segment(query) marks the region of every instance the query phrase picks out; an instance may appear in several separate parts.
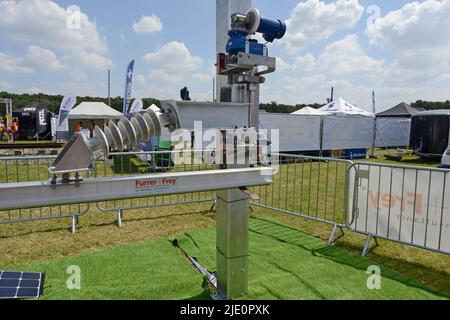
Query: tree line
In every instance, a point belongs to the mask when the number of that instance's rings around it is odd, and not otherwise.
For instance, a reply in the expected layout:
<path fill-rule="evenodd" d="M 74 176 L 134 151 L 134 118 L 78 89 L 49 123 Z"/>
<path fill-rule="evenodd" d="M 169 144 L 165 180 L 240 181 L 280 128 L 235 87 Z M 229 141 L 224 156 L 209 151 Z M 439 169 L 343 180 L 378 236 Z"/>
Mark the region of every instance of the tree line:
<path fill-rule="evenodd" d="M 58 114 L 63 95 L 50 95 L 42 93 L 36 94 L 14 94 L 6 92 L 0 92 L 0 98 L 9 98 L 13 100 L 13 109 L 15 110 L 26 106 L 35 103 L 46 105 L 52 113 Z M 308 106 L 317 109 L 321 108 L 324 104 L 315 103 L 311 104 L 299 104 L 293 105 L 279 104 L 274 101 L 267 103 L 260 103 L 260 109 L 272 113 L 292 113 Z M 427 110 L 450 109 L 450 101 L 448 100 L 444 102 L 435 102 L 419 100 L 410 104 L 412 107 Z M 86 97 L 77 97 L 77 104 L 84 102 L 102 102 L 108 105 L 108 98 L 98 97 Z M 123 108 L 123 98 L 119 96 L 111 98 L 111 107 L 121 112 Z M 161 105 L 160 100 L 153 98 L 144 98 L 143 100 L 145 108 L 153 104 L 159 106 Z M 0 114 L 4 114 L 5 110 L 3 106 L 0 106 Z"/>
<path fill-rule="evenodd" d="M 13 111 L 29 105 L 36 103 L 46 105 L 51 112 L 58 114 L 60 106 L 64 96 L 60 95 L 50 95 L 41 93 L 37 94 L 13 94 L 6 92 L 0 92 L 0 98 L 7 98 L 12 99 L 13 105 Z M 77 97 L 77 104 L 84 102 L 102 102 L 108 105 L 108 98 L 96 97 L 90 97 L 86 96 L 84 97 Z M 111 97 L 111 107 L 120 112 L 122 112 L 123 108 L 123 98 L 119 96 L 117 97 Z M 160 106 L 160 100 L 152 98 L 144 98 L 143 101 L 145 108 L 153 104 Z M 0 106 L 0 114 L 4 115 L 5 111 L 4 106 Z"/>
<path fill-rule="evenodd" d="M 444 102 L 434 102 L 418 100 L 410 105 L 413 106 L 411 107 L 420 109 L 421 108 L 427 110 L 433 110 L 450 109 L 450 100 L 448 100 Z"/>

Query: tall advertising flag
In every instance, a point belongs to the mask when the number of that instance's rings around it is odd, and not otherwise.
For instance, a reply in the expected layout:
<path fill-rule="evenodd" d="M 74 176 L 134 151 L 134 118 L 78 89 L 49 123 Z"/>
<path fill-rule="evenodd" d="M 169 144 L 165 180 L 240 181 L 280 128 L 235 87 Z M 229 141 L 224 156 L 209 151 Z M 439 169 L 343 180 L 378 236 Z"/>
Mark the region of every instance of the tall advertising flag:
<path fill-rule="evenodd" d="M 76 97 L 70 95 L 64 97 L 61 103 L 58 121 L 57 124 L 57 141 L 67 141 L 69 138 L 69 122 L 68 117 L 70 112 L 75 105 L 76 103 Z"/>
<path fill-rule="evenodd" d="M 126 115 L 128 114 L 128 110 L 130 105 L 131 97 L 132 82 L 134 66 L 135 60 L 132 60 L 129 64 L 127 68 L 126 75 L 126 81 L 124 98 L 123 109 L 123 114 Z"/>

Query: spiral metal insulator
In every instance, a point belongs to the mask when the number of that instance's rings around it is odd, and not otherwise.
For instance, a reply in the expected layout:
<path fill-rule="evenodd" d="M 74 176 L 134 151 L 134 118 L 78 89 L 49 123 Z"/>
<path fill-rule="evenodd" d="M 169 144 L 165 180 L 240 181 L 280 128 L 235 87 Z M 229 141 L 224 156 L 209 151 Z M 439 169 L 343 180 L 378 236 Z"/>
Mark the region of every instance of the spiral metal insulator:
<path fill-rule="evenodd" d="M 162 113 L 158 107 L 152 105 L 144 114 L 136 113 L 129 119 L 123 116 L 117 124 L 111 121 L 102 129 L 96 126 L 93 133 L 93 138 L 89 141 L 89 145 L 92 151 L 108 156 L 110 151 L 117 152 L 121 152 L 125 150 L 131 150 L 132 147 L 136 146 L 139 141 L 152 141 L 156 135 L 158 138 L 161 134 L 161 130 L 166 124 L 168 115 Z"/>
<path fill-rule="evenodd" d="M 72 172 L 88 171 L 93 169 L 98 158 L 104 156 L 108 157 L 110 152 L 121 152 L 125 150 L 130 150 L 134 147 L 141 141 L 151 141 L 156 137 L 160 137 L 162 128 L 167 128 L 171 133 L 181 127 L 177 106 L 175 101 L 161 101 L 162 110 L 155 106 L 152 106 L 146 110 L 144 114 L 136 113 L 129 119 L 123 116 L 118 123 L 111 121 L 102 129 L 99 127 L 95 127 L 92 138 L 83 133 L 74 135 L 53 163 L 49 169 L 50 174 L 61 174 L 66 175 Z"/>

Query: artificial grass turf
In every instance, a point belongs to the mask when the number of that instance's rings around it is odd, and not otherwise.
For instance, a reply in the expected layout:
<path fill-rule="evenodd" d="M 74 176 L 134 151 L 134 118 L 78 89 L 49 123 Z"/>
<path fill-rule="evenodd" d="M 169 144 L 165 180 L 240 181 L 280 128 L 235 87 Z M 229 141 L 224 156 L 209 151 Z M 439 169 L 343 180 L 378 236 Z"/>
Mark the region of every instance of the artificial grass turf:
<path fill-rule="evenodd" d="M 157 300 L 210 299 L 203 287 L 203 278 L 167 239 L 159 238 L 159 239 L 128 245 L 124 245 L 91 253 L 29 265 L 18 269 L 22 271 L 38 271 L 46 273 L 44 295 L 43 299 L 59 300 L 96 299 L 114 300 L 121 299 L 143 300 L 152 299 Z M 68 267 L 74 265 L 81 269 L 81 290 L 68 290 L 66 283 L 70 275 L 66 272 Z"/>
<path fill-rule="evenodd" d="M 407 278 L 397 272 L 381 267 L 382 281 L 381 290 L 370 290 L 366 287 L 369 276 L 367 272 L 368 267 L 375 264 L 371 261 L 342 248 L 329 246 L 326 242 L 302 232 L 279 224 L 271 220 L 265 219 L 252 219 L 250 226 L 250 250 L 249 281 L 250 299 L 281 299 L 285 300 L 334 299 L 356 299 L 367 300 L 390 299 L 410 299 L 414 300 L 433 299 L 448 299 L 449 297 L 421 285 L 412 279 Z M 211 270 L 215 270 L 215 229 L 211 230 L 191 232 L 177 238 L 178 245 L 186 252 L 197 259 L 204 266 Z"/>
<path fill-rule="evenodd" d="M 279 224 L 269 219 L 252 219 L 250 226 L 250 258 L 249 275 L 250 299 L 444 299 L 449 297 L 421 286 L 416 282 L 390 270 L 382 268 L 382 290 L 368 290 L 366 284 L 369 276 L 366 272 L 368 266 L 373 265 L 371 261 L 339 247 L 330 247 L 323 241 L 300 231 Z M 204 278 L 193 268 L 185 257 L 166 239 L 159 239 L 117 247 L 71 257 L 26 266 L 18 269 L 25 271 L 46 271 L 45 299 L 207 299 L 208 296 L 204 288 Z M 209 229 L 186 233 L 175 238 L 179 246 L 211 271 L 215 270 L 216 245 L 215 230 Z M 81 290 L 68 290 L 66 286 L 68 275 L 66 271 L 69 265 L 78 265 L 81 269 Z"/>

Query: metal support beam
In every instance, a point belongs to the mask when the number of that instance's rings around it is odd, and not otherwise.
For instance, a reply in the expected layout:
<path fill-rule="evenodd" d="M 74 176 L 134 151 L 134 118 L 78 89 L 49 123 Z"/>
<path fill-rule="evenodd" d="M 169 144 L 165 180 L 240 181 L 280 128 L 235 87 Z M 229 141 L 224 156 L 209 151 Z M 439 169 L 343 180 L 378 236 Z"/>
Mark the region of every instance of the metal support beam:
<path fill-rule="evenodd" d="M 151 196 L 171 195 L 192 192 L 214 191 L 232 188 L 247 187 L 269 184 L 273 181 L 273 168 L 249 168 L 243 169 L 216 170 L 195 172 L 156 174 L 128 177 L 116 177 L 96 179 L 86 179 L 79 183 L 64 184 L 59 181 L 55 186 L 52 181 L 21 183 L 0 184 L 0 210 L 10 210 L 48 206 L 73 204 L 126 199 L 141 198 Z"/>
<path fill-rule="evenodd" d="M 248 295 L 248 271 L 249 249 L 249 200 L 248 195 L 239 189 L 217 191 L 217 274 L 218 290 L 216 299 L 225 300 L 229 300 L 242 297 Z"/>

